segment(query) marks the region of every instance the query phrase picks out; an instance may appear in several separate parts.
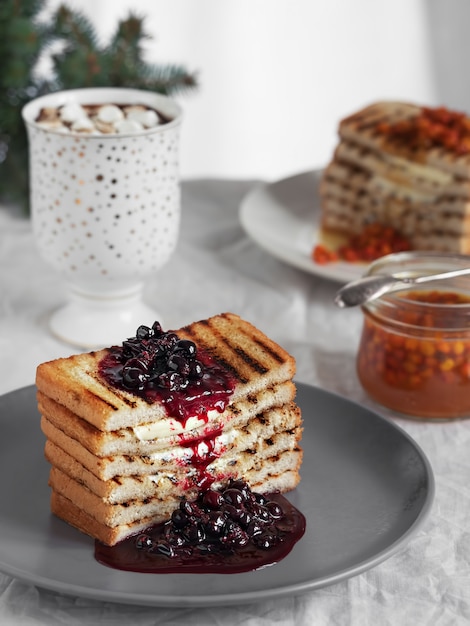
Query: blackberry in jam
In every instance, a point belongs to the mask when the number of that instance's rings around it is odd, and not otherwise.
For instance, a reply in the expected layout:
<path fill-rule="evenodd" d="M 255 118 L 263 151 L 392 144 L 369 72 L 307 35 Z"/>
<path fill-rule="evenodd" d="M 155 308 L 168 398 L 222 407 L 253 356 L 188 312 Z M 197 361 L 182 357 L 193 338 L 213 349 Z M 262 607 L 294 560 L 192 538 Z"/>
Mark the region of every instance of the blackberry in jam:
<path fill-rule="evenodd" d="M 203 573 L 213 572 L 230 573 L 249 571 L 277 562 L 286 556 L 305 531 L 305 517 L 280 494 L 263 495 L 253 492 L 245 482 L 233 480 L 221 491 L 210 488 L 201 492 L 195 501 L 183 501 L 167 522 L 153 526 L 137 536 L 131 537 L 112 547 L 105 546 L 97 542 L 95 546 L 95 557 L 103 564 L 130 571 L 161 573 L 176 573 L 180 572 Z"/>
<path fill-rule="evenodd" d="M 223 491 L 209 489 L 201 493 L 195 502 L 183 501 L 178 509 L 174 511 L 170 520 L 164 524 L 162 537 L 155 543 L 148 543 L 147 534 L 138 535 L 135 541 L 136 547 L 141 550 L 159 551 L 164 554 L 169 554 L 169 546 L 173 547 L 173 556 L 177 556 L 180 548 L 187 554 L 199 553 L 202 545 L 203 551 L 226 553 L 245 546 L 250 542 L 263 549 L 269 549 L 281 541 L 283 533 L 276 526 L 276 522 L 285 515 L 279 504 L 251 491 L 247 484 L 240 481 L 232 481 Z M 260 498 L 265 504 L 259 504 Z"/>
<path fill-rule="evenodd" d="M 110 348 L 99 365 L 100 376 L 110 384 L 141 397 L 150 403 L 159 401 L 165 405 L 167 413 L 184 424 L 188 418 L 194 415 L 206 420 L 208 411 L 213 410 L 223 412 L 234 390 L 235 382 L 231 374 L 192 341 L 181 337 L 172 331 L 164 332 L 158 320 L 150 327 L 143 325 L 139 326 L 134 337 L 126 339 L 121 345 Z"/>
<path fill-rule="evenodd" d="M 196 440 L 181 441 L 181 445 L 192 450 L 191 461 L 200 491 L 196 501 L 183 501 L 167 522 L 153 526 L 137 536 L 131 537 L 111 547 L 95 542 L 95 556 L 99 562 L 112 567 L 129 571 L 164 573 L 190 572 L 195 573 L 219 572 L 233 573 L 250 571 L 278 561 L 286 556 L 305 531 L 305 517 L 280 494 L 265 495 L 253 492 L 247 483 L 241 480 L 231 480 L 223 489 L 217 490 L 212 487 L 215 478 L 206 468 L 220 454 L 214 442 L 221 431 L 213 430 Z M 140 326 L 133 337 L 108 350 L 100 364 L 100 374 L 109 384 L 139 396 L 149 403 L 160 402 L 165 406 L 167 414 L 184 425 L 190 417 L 195 416 L 207 422 L 210 411 L 224 412 L 235 387 L 235 381 L 226 369 L 191 340 L 163 330 L 158 321 L 152 327 Z M 204 452 L 199 451 L 202 442 Z"/>
<path fill-rule="evenodd" d="M 197 349 L 195 343 L 189 340 L 180 340 L 176 334 L 171 332 L 165 333 L 158 322 L 154 322 L 152 328 L 142 325 L 137 329 L 135 337 L 127 339 L 120 348 L 113 350 L 114 355 L 117 356 L 122 366 L 120 374 L 122 387 L 131 391 L 143 391 L 161 386 L 172 391 L 178 391 L 187 387 L 191 381 L 201 379 L 203 372 L 202 365 L 197 359 Z"/>

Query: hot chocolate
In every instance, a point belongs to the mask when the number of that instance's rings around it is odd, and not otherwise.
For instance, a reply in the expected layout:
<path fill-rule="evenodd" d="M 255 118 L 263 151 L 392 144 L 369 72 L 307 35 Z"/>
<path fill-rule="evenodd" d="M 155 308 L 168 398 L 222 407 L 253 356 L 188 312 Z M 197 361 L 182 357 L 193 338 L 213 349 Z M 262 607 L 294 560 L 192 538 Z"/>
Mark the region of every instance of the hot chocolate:
<path fill-rule="evenodd" d="M 130 134 L 144 131 L 165 123 L 171 120 L 157 110 L 142 104 L 123 105 L 110 103 L 104 104 L 80 104 L 76 102 L 71 102 L 59 107 L 43 107 L 35 121 L 45 128 L 65 133 L 90 134 Z"/>

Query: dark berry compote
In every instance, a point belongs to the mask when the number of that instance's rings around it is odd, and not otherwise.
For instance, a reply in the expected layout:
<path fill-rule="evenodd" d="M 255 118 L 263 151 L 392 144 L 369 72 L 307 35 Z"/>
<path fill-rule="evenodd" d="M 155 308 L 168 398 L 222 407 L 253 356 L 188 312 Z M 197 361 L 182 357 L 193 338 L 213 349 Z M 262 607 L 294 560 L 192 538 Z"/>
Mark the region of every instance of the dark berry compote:
<path fill-rule="evenodd" d="M 305 529 L 305 518 L 288 500 L 278 493 L 265 495 L 253 492 L 244 481 L 231 481 L 224 490 L 208 489 L 200 493 L 195 502 L 183 501 L 167 522 L 153 526 L 142 533 L 131 537 L 111 547 L 95 542 L 95 557 L 100 563 L 117 569 L 147 573 L 238 573 L 256 570 L 278 562 L 290 552 L 297 541 L 303 536 Z"/>
<path fill-rule="evenodd" d="M 137 329 L 136 336 L 128 339 L 119 346 L 113 346 L 99 364 L 100 375 L 110 384 L 138 395 L 150 403 L 157 401 L 163 403 L 169 415 L 181 422 L 183 426 L 190 417 L 196 417 L 207 422 L 209 410 L 224 411 L 234 390 L 235 381 L 228 371 L 222 367 L 204 351 L 199 349 L 193 341 L 179 338 L 176 333 L 163 331 L 159 322 L 155 322 L 151 328 L 143 325 Z"/>
<path fill-rule="evenodd" d="M 221 433 L 217 430 L 196 440 L 187 441 L 182 436 L 181 445 L 194 447 L 192 461 L 199 493 L 195 501 L 184 500 L 167 522 L 150 527 L 146 532 L 129 538 L 111 547 L 95 542 L 95 557 L 101 563 L 121 570 L 160 573 L 236 573 L 250 571 L 278 562 L 288 554 L 305 532 L 305 517 L 280 493 L 265 495 L 254 493 L 245 482 L 232 480 L 221 490 L 212 489 L 214 476 L 206 471 L 207 464 L 218 455 L 212 450 L 216 435 Z M 150 403 L 161 402 L 166 408 L 167 414 L 185 426 L 188 419 L 195 416 L 207 423 L 209 410 L 225 411 L 236 384 L 230 373 L 189 340 L 180 338 L 173 332 L 164 332 L 156 321 L 152 327 L 140 326 L 135 336 L 110 349 L 100 364 L 100 375 L 110 384 L 138 395 Z M 199 441 L 204 442 L 211 453 L 202 456 L 197 453 Z"/>

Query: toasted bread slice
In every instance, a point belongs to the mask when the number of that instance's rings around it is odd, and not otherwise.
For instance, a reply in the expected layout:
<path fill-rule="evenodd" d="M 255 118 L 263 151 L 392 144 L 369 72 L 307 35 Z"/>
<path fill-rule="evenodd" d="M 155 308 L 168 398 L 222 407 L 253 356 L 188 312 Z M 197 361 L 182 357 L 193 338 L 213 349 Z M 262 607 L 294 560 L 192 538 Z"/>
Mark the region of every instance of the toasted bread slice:
<path fill-rule="evenodd" d="M 82 531 L 110 545 L 154 523 L 168 519 L 183 499 L 195 499 L 203 485 L 225 486 L 231 478 L 244 480 L 254 489 L 265 491 L 286 491 L 294 488 L 300 480 L 299 469 L 302 459 L 300 444 L 302 429 L 300 408 L 295 404 L 295 361 L 289 354 L 255 327 L 234 314 L 226 313 L 184 327 L 176 332 L 180 339 L 189 339 L 236 382 L 224 407 L 201 414 L 182 420 L 168 413 L 161 400 L 151 402 L 113 385 L 101 375 L 100 362 L 113 348 L 44 363 L 37 368 L 38 405 L 41 415 L 41 427 L 46 436 L 45 455 L 51 465 L 49 483 L 52 489 L 51 511 Z"/>
<path fill-rule="evenodd" d="M 163 499 L 159 497 L 149 498 L 142 500 L 135 499 L 130 502 L 112 504 L 103 500 L 83 484 L 78 482 L 54 466 L 50 471 L 49 483 L 54 492 L 66 497 L 104 526 L 115 527 L 139 524 L 144 520 L 152 520 L 152 523 L 158 523 L 169 518 L 173 510 L 177 508 L 183 498 L 190 500 L 195 499 L 198 494 L 198 488 L 194 487 L 185 491 L 184 495 L 174 493 Z M 253 490 L 265 493 L 275 491 L 285 492 L 295 488 L 299 481 L 299 470 L 302 460 L 302 450 L 297 448 L 292 450 L 287 450 L 275 456 L 267 458 L 259 468 L 249 464 L 248 457 L 237 460 L 240 468 L 234 467 L 232 471 L 232 477 L 237 479 L 241 474 Z"/>
<path fill-rule="evenodd" d="M 166 505 L 159 505 L 156 513 L 127 524 L 122 524 L 115 526 L 110 526 L 96 519 L 91 512 L 80 507 L 77 502 L 73 501 L 66 495 L 53 489 L 51 493 L 51 512 L 75 528 L 107 545 L 111 546 L 123 540 L 144 530 L 153 524 L 168 519 L 176 506 L 176 502 L 167 501 Z M 292 490 L 298 485 L 299 475 L 298 470 L 302 460 L 302 451 L 291 454 L 292 469 L 284 467 L 280 464 L 278 475 L 273 473 L 265 476 L 263 481 L 253 485 L 253 489 L 262 493 L 267 493 L 279 491 L 283 492 Z"/>
<path fill-rule="evenodd" d="M 48 440 L 66 452 L 82 466 L 101 480 L 105 481 L 130 476 L 160 475 L 164 470 L 176 479 L 183 480 L 192 472 L 191 461 L 194 455 L 193 446 L 175 446 L 144 456 L 114 455 L 106 457 L 99 457 L 91 453 L 76 440 L 68 436 L 43 416 L 41 420 L 41 427 Z M 214 455 L 224 454 L 224 458 L 230 457 L 249 449 L 251 454 L 261 454 L 261 448 L 264 441 L 285 432 L 297 434 L 295 440 L 299 441 L 300 433 L 300 411 L 295 404 L 291 404 L 269 410 L 252 419 L 242 428 L 230 428 L 211 438 L 211 445 Z M 50 463 L 55 463 L 55 459 L 49 457 Z M 273 445 L 269 442 L 268 448 Z M 203 439 L 200 443 L 205 444 Z"/>
<path fill-rule="evenodd" d="M 111 505 L 122 504 L 127 506 L 138 498 L 142 502 L 155 498 L 165 500 L 178 496 L 179 499 L 187 498 L 192 494 L 196 494 L 197 488 L 191 480 L 190 472 L 181 468 L 174 470 L 168 467 L 155 474 L 120 476 L 110 480 L 104 481 L 98 478 L 51 441 L 48 441 L 45 449 L 46 457 L 53 467 L 86 487 L 105 502 Z M 235 478 L 240 467 L 253 472 L 259 468 L 254 462 L 261 463 L 275 454 L 299 449 L 300 429 L 296 431 L 280 433 L 272 437 L 270 441 L 264 440 L 253 449 L 241 451 L 238 456 L 233 453 L 223 459 L 223 463 L 219 463 L 217 468 L 214 462 L 213 473 L 214 477 L 221 479 L 215 483 L 224 486 L 229 478 Z M 212 473 L 211 466 L 207 472 Z"/>
<path fill-rule="evenodd" d="M 114 431 L 160 420 L 169 420 L 169 428 L 174 429 L 176 424 L 167 416 L 165 407 L 159 403 L 150 404 L 133 394 L 110 385 L 99 374 L 98 367 L 101 359 L 108 353 L 107 349 L 96 352 L 86 353 L 44 363 L 37 367 L 36 383 L 37 389 L 101 431 Z M 219 364 L 231 373 L 237 382 L 230 402 L 256 394 L 268 387 L 292 379 L 295 372 L 295 361 L 292 356 L 250 323 L 231 313 L 225 313 L 202 321 L 196 322 L 176 331 L 179 337 L 194 340 L 199 349 L 205 350 Z"/>
<path fill-rule="evenodd" d="M 148 455 L 175 445 L 180 445 L 182 441 L 182 434 L 175 434 L 168 437 L 162 437 L 155 439 L 143 440 L 138 438 L 132 428 L 127 428 L 114 431 L 101 431 L 85 420 L 77 416 L 65 407 L 42 393 L 38 392 L 38 404 L 39 412 L 54 426 L 79 443 L 91 453 L 98 457 L 107 457 L 115 455 Z M 230 404 L 228 410 L 213 416 L 203 426 L 185 432 L 184 441 L 189 442 L 225 427 L 241 427 L 258 414 L 274 407 L 279 407 L 293 401 L 296 393 L 295 385 L 290 380 L 273 386 Z"/>
<path fill-rule="evenodd" d="M 191 483 L 190 477 L 194 472 L 192 468 L 192 459 L 208 463 L 208 471 L 219 478 L 222 473 L 220 459 L 223 459 L 225 465 L 233 465 L 233 458 L 245 452 L 257 456 L 257 460 L 297 445 L 301 437 L 301 420 L 299 408 L 293 403 L 264 412 L 241 428 L 230 428 L 208 439 L 210 446 L 204 439 L 187 445 L 175 446 L 144 457 L 140 456 L 115 456 L 100 458 L 90 454 L 85 448 L 48 422 L 46 418 L 42 418 L 43 428 L 48 437 L 45 448 L 46 458 L 54 465 L 64 468 L 65 472 L 83 482 L 87 482 L 83 475 L 90 473 L 99 481 L 108 485 L 105 490 L 103 486 L 96 492 L 100 495 L 118 491 L 118 486 L 122 485 L 126 478 L 137 479 L 140 483 L 148 476 L 156 484 L 163 475 L 170 475 L 174 486 L 178 482 Z"/>

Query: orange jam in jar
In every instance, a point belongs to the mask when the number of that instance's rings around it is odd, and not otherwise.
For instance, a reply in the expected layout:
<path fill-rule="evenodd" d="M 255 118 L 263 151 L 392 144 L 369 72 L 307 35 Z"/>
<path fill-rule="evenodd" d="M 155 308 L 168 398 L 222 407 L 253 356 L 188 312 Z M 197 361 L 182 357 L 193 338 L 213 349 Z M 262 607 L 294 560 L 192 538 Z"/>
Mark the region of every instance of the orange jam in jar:
<path fill-rule="evenodd" d="M 470 277 L 466 276 L 438 282 L 429 282 L 417 287 L 386 295 L 363 306 L 364 321 L 357 359 L 357 371 L 362 386 L 375 401 L 399 413 L 423 418 L 446 419 L 470 417 Z M 368 274 L 391 273 L 407 277 L 446 271 L 466 267 L 470 264 L 470 256 L 412 252 L 389 255 L 371 265 Z"/>

